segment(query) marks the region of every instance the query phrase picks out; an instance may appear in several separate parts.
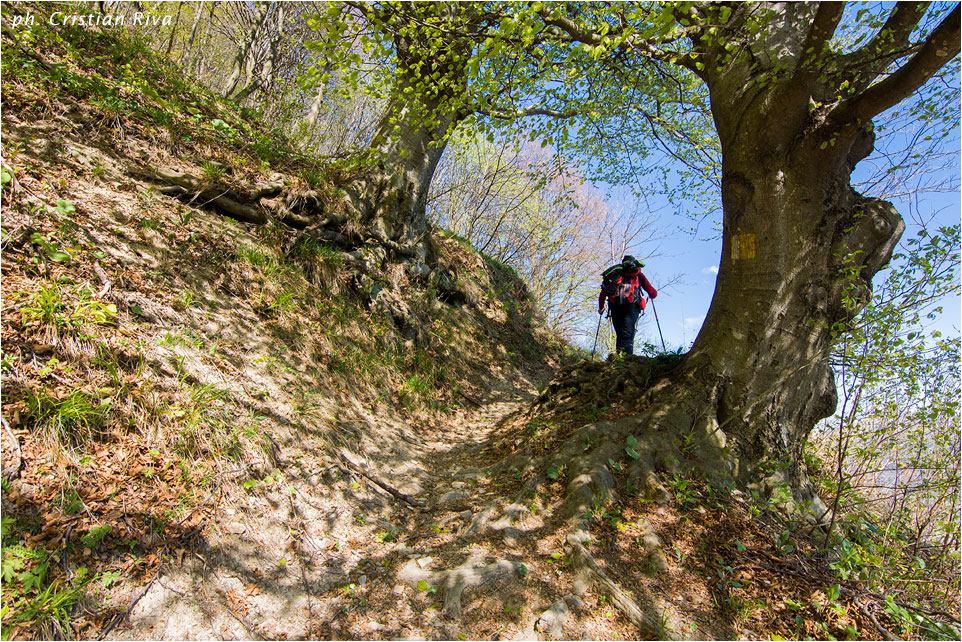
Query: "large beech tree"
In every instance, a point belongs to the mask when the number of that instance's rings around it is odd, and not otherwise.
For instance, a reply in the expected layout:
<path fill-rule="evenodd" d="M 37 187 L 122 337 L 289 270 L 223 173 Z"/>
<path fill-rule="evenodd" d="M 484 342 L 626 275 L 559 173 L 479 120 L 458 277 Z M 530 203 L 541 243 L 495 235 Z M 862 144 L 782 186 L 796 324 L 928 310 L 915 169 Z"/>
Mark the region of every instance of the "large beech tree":
<path fill-rule="evenodd" d="M 870 300 L 872 276 L 887 263 L 905 225 L 892 204 L 861 196 L 849 186 L 854 166 L 872 152 L 874 144 L 872 119 L 915 92 L 959 53 L 959 9 L 956 5 L 933 30 L 911 38 L 930 5 L 899 2 L 870 40 L 850 52 L 832 40 L 845 11 L 845 3 L 684 3 L 663 8 L 653 27 L 636 21 L 647 10 L 635 8 L 613 25 L 590 14 L 570 16 L 551 7 L 541 8 L 539 16 L 565 39 L 610 51 L 633 53 L 650 62 L 684 68 L 708 86 L 712 118 L 721 144 L 722 257 L 714 296 L 701 333 L 672 380 L 676 385 L 657 396 L 646 426 L 700 431 L 725 449 L 721 458 L 743 482 L 756 475 L 761 461 L 787 460 L 789 479 L 799 488 L 802 443 L 817 420 L 834 412 L 836 401 L 834 378 L 827 363 L 833 335 Z"/>

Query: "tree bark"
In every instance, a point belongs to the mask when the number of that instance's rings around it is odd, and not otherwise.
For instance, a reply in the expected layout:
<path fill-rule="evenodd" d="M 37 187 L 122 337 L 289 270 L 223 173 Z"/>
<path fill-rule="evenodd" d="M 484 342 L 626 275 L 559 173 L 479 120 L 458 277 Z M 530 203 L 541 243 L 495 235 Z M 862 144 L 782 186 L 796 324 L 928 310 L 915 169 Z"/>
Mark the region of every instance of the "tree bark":
<path fill-rule="evenodd" d="M 209 10 L 206 31 L 204 35 L 204 44 L 199 47 L 190 64 L 191 71 L 195 78 L 201 78 L 203 71 L 204 59 L 203 52 L 209 49 L 214 25 L 214 16 L 217 3 L 211 1 Z"/>
<path fill-rule="evenodd" d="M 320 115 L 325 93 L 326 83 L 324 79 L 327 76 L 333 71 L 333 65 L 327 63 L 321 70 L 318 75 L 318 83 L 317 92 L 308 113 L 303 122 L 306 134 L 305 139 L 309 140 L 312 135 L 314 129 L 317 125 Z"/>
<path fill-rule="evenodd" d="M 183 65 L 185 68 L 192 69 L 193 67 L 190 62 L 200 18 L 204 10 L 204 2 L 202 1 L 196 9 L 192 24 L 187 46 L 183 58 Z"/>
<path fill-rule="evenodd" d="M 431 32 L 416 42 L 417 35 L 399 35 L 395 37 L 398 65 L 392 98 L 376 130 L 369 153 L 373 165 L 355 180 L 344 186 L 349 206 L 385 245 L 416 260 L 424 261 L 428 250 L 426 237 L 427 221 L 425 214 L 430 185 L 450 134 L 466 113 L 456 107 L 463 96 L 466 75 L 464 65 L 471 45 L 464 41 Z M 460 9 L 452 3 L 439 3 L 439 12 L 452 20 Z"/>
<path fill-rule="evenodd" d="M 887 263 L 905 225 L 890 203 L 863 198 L 850 188 L 847 150 L 836 149 L 830 157 L 808 141 L 776 158 L 752 144 L 750 131 L 724 148 L 723 183 L 724 234 L 721 263 L 709 314 L 685 362 L 686 370 L 709 382 L 708 402 L 713 406 L 714 419 L 740 463 L 732 472 L 741 479 L 754 475 L 760 462 L 778 460 L 792 463 L 791 482 L 801 480 L 800 463 L 804 441 L 817 421 L 832 414 L 837 406 L 834 379 L 828 360 L 834 332 L 861 310 L 871 297 L 871 277 Z"/>
<path fill-rule="evenodd" d="M 277 21 L 276 30 L 266 44 L 267 53 L 260 67 L 259 71 L 255 71 L 257 60 L 252 54 L 248 56 L 245 69 L 245 85 L 233 95 L 232 99 L 239 103 L 243 102 L 250 94 L 259 89 L 268 89 L 274 80 L 274 71 L 280 50 L 280 45 L 284 35 L 284 4 L 279 4 L 276 9 Z"/>
<path fill-rule="evenodd" d="M 169 60 L 171 55 L 174 38 L 179 25 L 179 21 L 183 5 L 182 1 L 178 3 L 176 17 L 172 26 L 165 53 L 165 58 Z"/>
<path fill-rule="evenodd" d="M 255 3 L 253 23 L 246 31 L 245 37 L 242 41 L 233 59 L 231 74 L 227 82 L 223 95 L 228 98 L 232 98 L 237 93 L 250 84 L 250 79 L 252 75 L 253 55 L 254 46 L 261 35 L 270 12 L 269 3 Z M 246 74 L 247 81 L 242 86 L 241 79 L 241 74 Z"/>

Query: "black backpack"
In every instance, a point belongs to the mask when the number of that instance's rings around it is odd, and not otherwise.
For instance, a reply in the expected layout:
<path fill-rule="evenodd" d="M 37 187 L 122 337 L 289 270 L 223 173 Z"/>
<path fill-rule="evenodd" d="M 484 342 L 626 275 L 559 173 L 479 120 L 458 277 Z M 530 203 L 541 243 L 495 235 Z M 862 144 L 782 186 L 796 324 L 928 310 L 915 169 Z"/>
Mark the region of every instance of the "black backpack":
<path fill-rule="evenodd" d="M 618 264 L 609 268 L 602 273 L 602 286 L 609 303 L 636 303 L 640 296 L 640 273 L 633 276 L 627 275 L 623 264 Z"/>

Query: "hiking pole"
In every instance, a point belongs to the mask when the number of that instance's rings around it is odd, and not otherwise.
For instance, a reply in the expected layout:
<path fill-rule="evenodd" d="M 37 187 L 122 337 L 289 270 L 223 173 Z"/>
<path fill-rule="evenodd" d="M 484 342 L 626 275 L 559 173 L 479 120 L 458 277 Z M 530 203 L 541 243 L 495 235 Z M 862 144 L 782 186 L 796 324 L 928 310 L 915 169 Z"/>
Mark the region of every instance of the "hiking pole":
<path fill-rule="evenodd" d="M 593 360 L 594 355 L 597 344 L 598 337 L 599 337 L 601 321 L 603 315 L 599 312 L 598 326 L 596 331 L 596 335 L 591 353 L 591 359 Z"/>
<path fill-rule="evenodd" d="M 653 299 L 649 299 L 651 306 L 655 316 L 656 322 L 661 340 L 664 352 L 668 352 L 666 347 L 660 326 L 660 322 L 659 322 L 657 313 Z"/>

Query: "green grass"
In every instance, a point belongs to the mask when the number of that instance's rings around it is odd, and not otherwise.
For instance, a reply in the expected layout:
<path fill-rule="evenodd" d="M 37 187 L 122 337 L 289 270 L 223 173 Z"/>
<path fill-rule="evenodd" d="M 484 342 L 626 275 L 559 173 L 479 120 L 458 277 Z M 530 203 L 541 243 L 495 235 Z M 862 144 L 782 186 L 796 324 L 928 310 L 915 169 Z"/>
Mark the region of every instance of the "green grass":
<path fill-rule="evenodd" d="M 54 282 L 40 288 L 31 298 L 27 305 L 21 308 L 22 313 L 28 317 L 37 320 L 44 326 L 57 327 L 66 324 L 66 317 L 62 313 L 66 308 L 61 295 L 59 287 Z"/>
<path fill-rule="evenodd" d="M 277 270 L 279 266 L 277 259 L 271 254 L 261 249 L 252 246 L 242 245 L 237 249 L 236 254 L 238 260 L 246 262 L 255 267 L 265 268 L 267 272 L 272 272 Z"/>
<path fill-rule="evenodd" d="M 24 546 L 25 533 L 16 519 L 5 516 L 2 521 L 2 590 L 3 598 L 2 621 L 2 639 L 11 639 L 15 627 L 21 637 L 27 632 L 35 639 L 69 639 L 71 618 L 80 602 L 85 589 L 97 576 L 92 576 L 85 567 L 79 567 L 70 581 L 55 576 L 57 560 L 44 549 Z"/>
<path fill-rule="evenodd" d="M 201 166 L 205 178 L 210 181 L 219 181 L 226 175 L 226 168 L 221 165 L 213 163 L 209 161 L 204 161 Z"/>
<path fill-rule="evenodd" d="M 420 375 L 413 375 L 404 381 L 400 389 L 400 396 L 402 404 L 409 407 L 426 398 L 432 393 L 432 383 L 427 377 Z"/>
<path fill-rule="evenodd" d="M 175 424 L 172 429 L 172 443 L 174 452 L 192 462 L 223 458 L 235 460 L 248 450 L 259 448 L 263 438 L 263 431 L 259 425 L 263 418 L 248 410 L 246 415 L 240 414 L 236 402 L 227 390 L 211 385 L 182 383 L 183 390 L 187 393 L 183 402 L 167 407 L 162 414 Z"/>
<path fill-rule="evenodd" d="M 27 396 L 28 420 L 32 421 L 34 428 L 45 442 L 64 450 L 71 450 L 83 447 L 101 435 L 111 412 L 112 406 L 110 398 L 102 399 L 80 390 L 74 390 L 61 398 L 42 390 L 38 392 L 29 391 Z"/>

